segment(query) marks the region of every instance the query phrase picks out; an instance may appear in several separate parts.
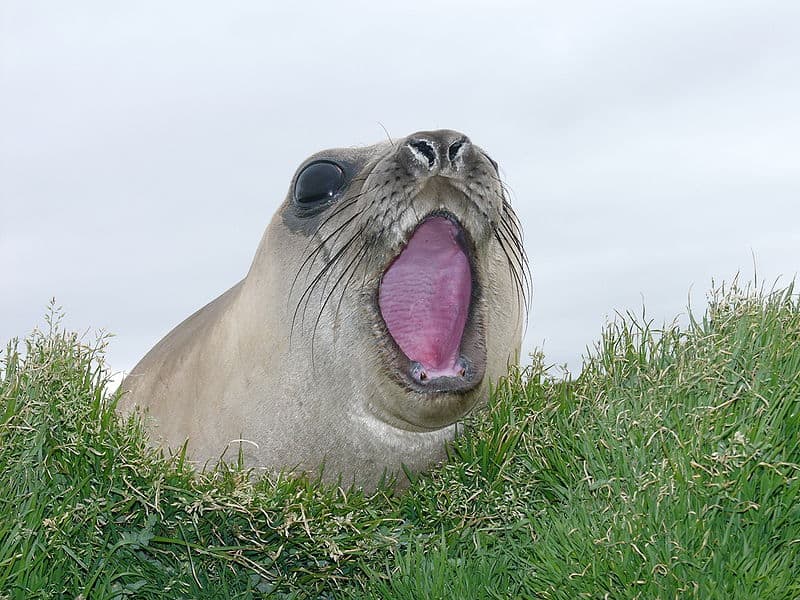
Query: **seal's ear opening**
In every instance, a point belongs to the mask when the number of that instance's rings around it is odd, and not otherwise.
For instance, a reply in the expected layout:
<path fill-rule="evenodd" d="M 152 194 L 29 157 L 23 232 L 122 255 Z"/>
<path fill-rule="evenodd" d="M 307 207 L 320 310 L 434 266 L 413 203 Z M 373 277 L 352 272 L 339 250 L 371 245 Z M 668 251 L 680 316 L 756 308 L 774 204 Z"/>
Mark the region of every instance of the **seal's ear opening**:
<path fill-rule="evenodd" d="M 339 165 L 331 161 L 317 161 L 306 166 L 299 174 L 296 179 L 294 189 L 294 199 L 301 207 L 309 209 L 316 208 L 331 202 L 345 185 L 346 179 L 344 169 Z"/>

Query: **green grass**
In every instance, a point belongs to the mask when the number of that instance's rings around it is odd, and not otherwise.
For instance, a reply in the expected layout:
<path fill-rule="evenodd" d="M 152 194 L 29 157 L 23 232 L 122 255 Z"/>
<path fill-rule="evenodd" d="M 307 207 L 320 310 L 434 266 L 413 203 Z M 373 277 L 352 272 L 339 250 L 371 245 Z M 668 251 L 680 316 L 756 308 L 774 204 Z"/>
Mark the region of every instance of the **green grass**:
<path fill-rule="evenodd" d="M 60 328 L 56 313 L 50 314 L 47 330 L 7 347 L 0 366 L 0 598 L 614 598 L 800 598 L 800 301 L 791 288 L 770 292 L 734 287 L 712 290 L 708 312 L 683 326 L 657 328 L 629 314 L 607 326 L 578 379 L 563 381 L 551 376 L 540 358 L 498 384 L 487 407 L 470 420 L 448 463 L 417 479 L 407 493 L 396 497 L 383 490 L 371 496 L 303 480 L 250 481 L 245 470 L 234 466 L 198 476 L 179 456 L 167 459 L 147 447 L 137 421 L 118 422 L 113 413 L 116 397 L 105 394 L 104 339 L 88 345 Z"/>

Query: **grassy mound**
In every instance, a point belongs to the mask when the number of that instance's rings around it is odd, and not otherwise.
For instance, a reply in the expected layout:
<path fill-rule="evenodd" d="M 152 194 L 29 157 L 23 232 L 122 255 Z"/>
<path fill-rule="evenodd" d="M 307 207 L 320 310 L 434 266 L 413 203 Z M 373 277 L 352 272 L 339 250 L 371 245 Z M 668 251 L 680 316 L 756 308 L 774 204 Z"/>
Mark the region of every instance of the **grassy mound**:
<path fill-rule="evenodd" d="M 0 597 L 21 598 L 581 598 L 800 598 L 800 341 L 800 302 L 791 288 L 770 294 L 734 287 L 712 291 L 708 312 L 685 327 L 671 326 L 658 330 L 629 315 L 608 326 L 577 381 L 558 381 L 538 362 L 500 382 L 485 410 L 472 417 L 449 462 L 415 481 L 408 493 L 395 498 L 383 490 L 371 496 L 296 479 L 251 482 L 243 469 L 233 466 L 197 476 L 180 456 L 168 459 L 147 447 L 137 421 L 120 422 L 113 414 L 116 398 L 104 393 L 103 339 L 89 346 L 50 319 L 49 330 L 8 346 L 0 364 Z"/>

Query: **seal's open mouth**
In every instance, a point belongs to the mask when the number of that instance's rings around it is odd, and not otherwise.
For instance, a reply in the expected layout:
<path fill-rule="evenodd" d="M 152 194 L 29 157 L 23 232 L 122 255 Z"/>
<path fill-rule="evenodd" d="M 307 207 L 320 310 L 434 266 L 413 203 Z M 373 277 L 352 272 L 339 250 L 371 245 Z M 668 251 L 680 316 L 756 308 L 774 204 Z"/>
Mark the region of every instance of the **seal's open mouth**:
<path fill-rule="evenodd" d="M 441 377 L 464 377 L 467 366 L 460 353 L 462 339 L 469 314 L 473 283 L 469 258 L 465 249 L 464 232 L 458 224 L 443 216 L 433 216 L 418 226 L 406 246 L 385 272 L 380 285 L 378 297 L 379 308 L 389 333 L 404 354 L 414 365 L 413 378 L 421 382 Z"/>

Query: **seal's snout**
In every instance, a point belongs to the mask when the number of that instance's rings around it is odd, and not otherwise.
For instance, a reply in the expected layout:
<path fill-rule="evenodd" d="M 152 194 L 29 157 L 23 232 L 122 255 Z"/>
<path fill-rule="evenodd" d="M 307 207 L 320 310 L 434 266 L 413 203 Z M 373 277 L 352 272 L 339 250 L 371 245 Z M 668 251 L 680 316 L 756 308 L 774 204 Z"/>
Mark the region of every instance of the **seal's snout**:
<path fill-rule="evenodd" d="M 431 171 L 437 171 L 450 168 L 458 171 L 464 151 L 471 145 L 469 138 L 459 132 L 450 130 L 439 130 L 428 132 L 419 132 L 408 137 L 405 146 L 415 163 L 424 170 Z"/>

